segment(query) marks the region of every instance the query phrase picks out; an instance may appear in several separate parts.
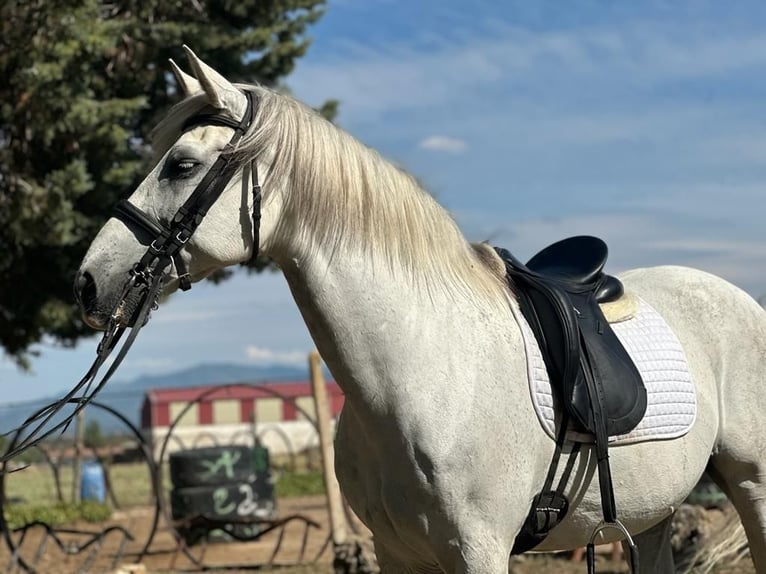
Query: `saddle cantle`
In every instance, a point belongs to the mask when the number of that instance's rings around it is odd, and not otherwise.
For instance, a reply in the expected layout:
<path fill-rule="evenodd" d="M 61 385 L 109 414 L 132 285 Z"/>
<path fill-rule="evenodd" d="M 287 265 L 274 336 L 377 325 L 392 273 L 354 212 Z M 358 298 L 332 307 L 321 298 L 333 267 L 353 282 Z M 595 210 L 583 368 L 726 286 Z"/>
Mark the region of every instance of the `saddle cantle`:
<path fill-rule="evenodd" d="M 623 285 L 618 279 L 603 272 L 608 253 L 607 245 L 597 237 L 577 236 L 554 243 L 537 254 L 525 266 L 505 249 L 496 249 L 504 262 L 522 311 L 537 339 L 547 366 L 553 388 L 561 407 L 567 410 L 579 431 L 597 435 L 598 429 L 594 417 L 600 416 L 593 407 L 593 400 L 602 401 L 607 437 L 629 432 L 639 423 L 646 410 L 646 391 L 638 371 L 604 316 L 598 304 L 616 300 L 623 294 Z"/>

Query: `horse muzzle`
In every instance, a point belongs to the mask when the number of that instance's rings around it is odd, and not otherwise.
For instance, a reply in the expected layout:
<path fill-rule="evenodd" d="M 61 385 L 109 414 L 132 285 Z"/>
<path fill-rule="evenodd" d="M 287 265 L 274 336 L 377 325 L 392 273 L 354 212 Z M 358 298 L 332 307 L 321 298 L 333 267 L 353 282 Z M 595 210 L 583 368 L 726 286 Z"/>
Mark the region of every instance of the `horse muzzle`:
<path fill-rule="evenodd" d="M 81 309 L 83 321 L 92 328 L 98 330 L 105 330 L 109 319 L 109 313 L 105 312 L 99 303 L 97 286 L 93 275 L 87 271 L 79 270 L 74 280 L 73 289 L 75 299 Z"/>
<path fill-rule="evenodd" d="M 127 327 L 134 327 L 142 309 L 150 296 L 154 299 L 157 294 L 150 294 L 148 284 L 138 282 L 132 277 L 123 287 L 118 298 L 110 301 L 100 292 L 93 276 L 87 270 L 78 272 L 74 284 L 74 296 L 79 305 L 82 312 L 83 321 L 89 326 L 97 330 L 106 330 L 111 323 L 116 326 Z M 156 302 L 152 301 L 152 306 Z"/>

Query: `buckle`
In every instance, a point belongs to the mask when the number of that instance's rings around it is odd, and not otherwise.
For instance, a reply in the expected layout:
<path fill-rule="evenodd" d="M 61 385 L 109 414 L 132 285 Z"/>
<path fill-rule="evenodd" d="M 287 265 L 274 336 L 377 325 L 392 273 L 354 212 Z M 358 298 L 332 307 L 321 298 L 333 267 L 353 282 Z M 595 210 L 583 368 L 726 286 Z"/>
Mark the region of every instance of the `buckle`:
<path fill-rule="evenodd" d="M 129 270 L 129 275 L 130 277 L 124 288 L 126 293 L 130 289 L 136 286 L 140 282 L 147 282 L 148 278 L 150 277 L 151 273 L 147 268 L 143 266 L 139 263 L 137 263 Z"/>
<path fill-rule="evenodd" d="M 160 254 L 163 247 L 164 247 L 165 241 L 161 236 L 154 239 L 148 248 L 155 254 Z M 157 242 L 163 240 L 159 244 Z"/>
<path fill-rule="evenodd" d="M 188 242 L 192 234 L 191 232 L 188 232 L 188 230 L 183 229 L 178 232 L 175 238 L 176 242 L 180 245 L 183 245 Z"/>

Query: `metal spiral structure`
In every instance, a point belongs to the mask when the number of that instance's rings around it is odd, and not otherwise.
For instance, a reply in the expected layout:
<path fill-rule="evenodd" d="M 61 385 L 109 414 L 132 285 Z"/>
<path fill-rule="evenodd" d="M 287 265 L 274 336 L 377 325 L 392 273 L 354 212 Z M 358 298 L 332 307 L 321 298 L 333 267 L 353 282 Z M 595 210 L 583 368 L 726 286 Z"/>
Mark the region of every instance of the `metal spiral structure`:
<path fill-rule="evenodd" d="M 8 460 L 0 465 L 0 526 L 9 555 L 5 571 L 34 573 L 43 572 L 41 564 L 47 549 L 55 548 L 66 556 L 82 556 L 77 571 L 86 573 L 96 563 L 114 568 L 127 561 L 139 563 L 150 555 L 155 562 L 158 555 L 169 555 L 167 567 L 176 571 L 178 558 L 183 555 L 190 564 L 186 571 L 200 571 L 212 568 L 260 569 L 275 565 L 301 565 L 315 563 L 331 546 L 331 535 L 320 524 L 306 515 L 294 513 L 269 519 L 250 517 L 239 520 L 218 520 L 214 517 L 202 515 L 174 520 L 163 484 L 162 473 L 171 443 L 182 449 L 205 445 L 223 446 L 220 439 L 211 434 L 195 438 L 192 444 L 186 444 L 173 432 L 187 411 L 213 393 L 233 387 L 256 387 L 272 396 L 286 401 L 290 399 L 277 391 L 256 384 L 238 383 L 205 390 L 187 404 L 172 421 L 155 460 L 152 447 L 138 428 L 126 417 L 107 404 L 93 401 L 90 408 L 102 410 L 120 421 L 136 444 L 148 471 L 151 489 L 151 527 L 142 542 L 131 529 L 120 525 L 106 525 L 101 528 L 78 528 L 55 526 L 37 520 L 16 528 L 9 528 L 4 511 L 10 503 L 6 494 L 7 480 L 10 475 L 24 472 L 24 468 L 13 470 Z M 178 530 L 190 526 L 209 532 L 224 532 L 231 543 L 272 540 L 267 559 L 256 564 L 222 564 L 208 560 L 210 544 L 206 535 L 199 545 L 191 547 Z M 43 442 L 36 447 L 53 478 L 56 499 L 60 502 L 64 500 L 60 474 L 61 466 Z M 259 434 L 276 433 L 285 446 L 290 467 L 294 470 L 297 464 L 297 453 L 288 435 L 275 426 L 269 426 Z M 228 446 L 260 440 L 260 436 L 240 430 L 229 438 Z M 289 536 L 300 539 L 300 544 L 288 561 L 284 559 L 284 543 Z M 175 545 L 171 549 L 157 541 L 160 530 L 165 541 L 169 532 Z M 306 411 L 296 404 L 296 408 L 313 427 L 316 433 L 316 423 Z M 6 452 L 11 453 L 20 437 L 18 432 L 11 440 Z M 118 497 L 110 491 L 110 499 L 116 504 Z M 297 525 L 298 535 L 295 527 L 287 533 L 286 526 Z M 128 552 L 130 546 L 137 544 L 139 549 Z M 91 449 L 93 455 L 98 458 L 97 451 Z M 112 541 L 107 550 L 106 540 Z M 249 535 L 248 529 L 241 526 L 251 526 Z M 315 549 L 309 553 L 309 545 Z"/>

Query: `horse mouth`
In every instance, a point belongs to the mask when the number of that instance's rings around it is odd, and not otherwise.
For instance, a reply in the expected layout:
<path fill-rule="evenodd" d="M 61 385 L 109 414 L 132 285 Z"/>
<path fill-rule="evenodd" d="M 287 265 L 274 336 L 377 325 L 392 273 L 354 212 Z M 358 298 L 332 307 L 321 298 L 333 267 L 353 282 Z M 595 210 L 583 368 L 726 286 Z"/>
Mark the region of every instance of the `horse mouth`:
<path fill-rule="evenodd" d="M 135 288 L 130 290 L 123 300 L 116 304 L 110 312 L 99 309 L 93 311 L 84 309 L 82 314 L 83 320 L 88 326 L 96 330 L 103 331 L 107 329 L 112 322 L 115 326 L 126 328 L 135 326 L 138 320 L 146 300 L 147 292 L 146 288 Z"/>
<path fill-rule="evenodd" d="M 136 324 L 146 303 L 147 291 L 145 287 L 131 289 L 122 301 L 118 304 L 111 317 L 119 327 L 134 327 Z"/>
<path fill-rule="evenodd" d="M 108 318 L 98 314 L 89 313 L 84 310 L 82 312 L 82 319 L 84 323 L 93 329 L 99 331 L 105 331 L 108 323 Z"/>

